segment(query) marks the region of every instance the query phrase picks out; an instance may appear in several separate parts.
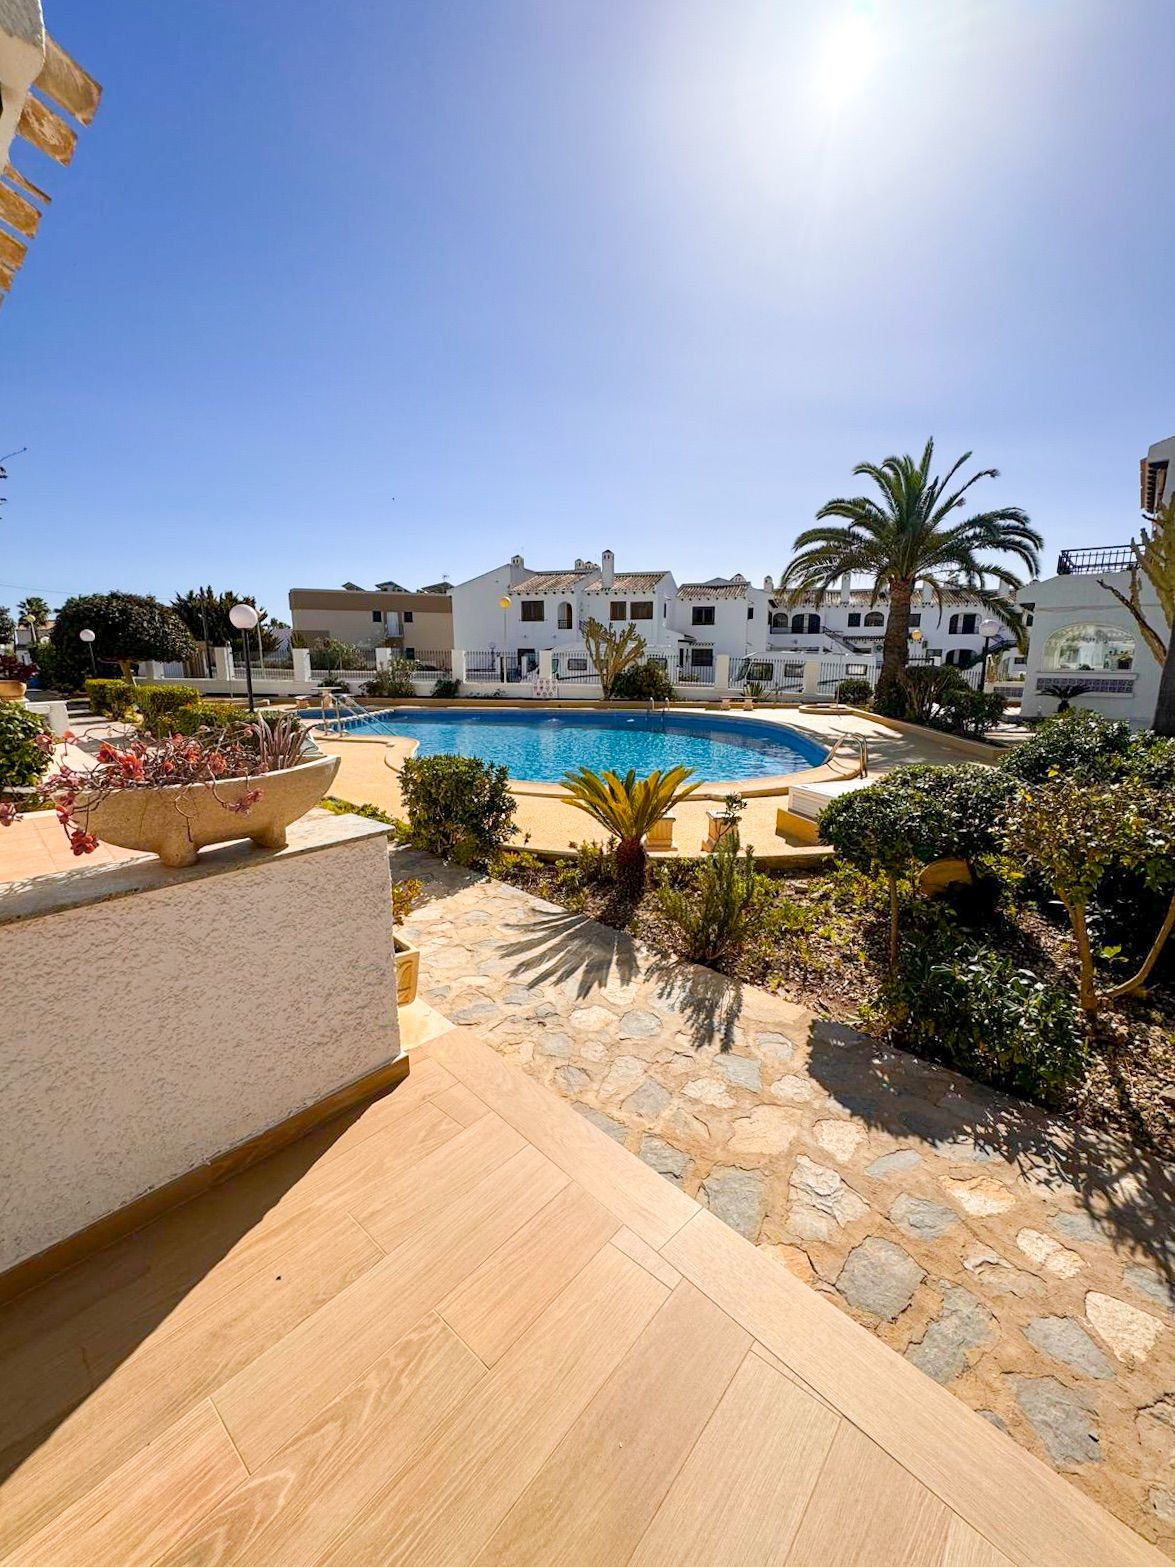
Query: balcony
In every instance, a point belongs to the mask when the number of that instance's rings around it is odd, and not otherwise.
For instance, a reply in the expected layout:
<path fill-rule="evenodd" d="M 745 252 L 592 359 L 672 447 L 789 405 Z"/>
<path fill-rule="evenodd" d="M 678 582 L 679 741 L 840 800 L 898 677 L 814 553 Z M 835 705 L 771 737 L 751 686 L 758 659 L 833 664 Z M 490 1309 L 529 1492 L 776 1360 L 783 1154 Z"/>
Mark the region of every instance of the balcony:
<path fill-rule="evenodd" d="M 1113 573 L 1128 569 L 1135 561 L 1129 544 L 1124 546 L 1070 550 L 1062 551 L 1058 558 L 1057 575 Z"/>

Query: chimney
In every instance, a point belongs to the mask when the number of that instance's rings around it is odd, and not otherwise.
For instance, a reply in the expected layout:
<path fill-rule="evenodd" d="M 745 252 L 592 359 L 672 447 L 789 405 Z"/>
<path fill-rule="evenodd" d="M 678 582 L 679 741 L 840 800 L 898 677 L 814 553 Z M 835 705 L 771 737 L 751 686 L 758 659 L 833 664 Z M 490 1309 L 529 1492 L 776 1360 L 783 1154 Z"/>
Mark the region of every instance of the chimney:
<path fill-rule="evenodd" d="M 605 549 L 601 558 L 601 579 L 602 587 L 606 590 L 611 590 L 614 582 L 614 553 L 609 549 Z"/>
<path fill-rule="evenodd" d="M 763 586 L 764 590 L 769 593 L 774 592 L 774 586 L 773 577 L 769 574 L 764 577 Z"/>
<path fill-rule="evenodd" d="M 851 574 L 846 572 L 842 577 L 840 587 L 840 600 L 841 604 L 846 606 L 851 603 Z"/>

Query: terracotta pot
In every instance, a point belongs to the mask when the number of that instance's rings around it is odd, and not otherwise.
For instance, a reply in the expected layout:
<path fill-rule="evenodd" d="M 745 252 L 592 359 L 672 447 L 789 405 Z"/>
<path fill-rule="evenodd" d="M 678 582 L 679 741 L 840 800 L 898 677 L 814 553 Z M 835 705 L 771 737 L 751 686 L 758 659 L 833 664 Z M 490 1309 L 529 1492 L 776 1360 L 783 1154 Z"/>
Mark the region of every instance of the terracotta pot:
<path fill-rule="evenodd" d="M 331 786 L 341 761 L 338 757 L 320 756 L 293 768 L 258 776 L 225 780 L 215 785 L 195 784 L 113 791 L 86 814 L 86 794 L 79 794 L 74 816 L 102 841 L 121 847 L 154 853 L 169 867 L 194 864 L 202 847 L 249 837 L 259 847 L 276 850 L 286 846 L 286 827 L 315 806 Z M 232 802 L 254 788 L 263 794 L 247 813 L 237 814 L 220 802 Z"/>
<path fill-rule="evenodd" d="M 22 701 L 28 688 L 25 683 L 15 679 L 0 679 L 0 700 Z"/>

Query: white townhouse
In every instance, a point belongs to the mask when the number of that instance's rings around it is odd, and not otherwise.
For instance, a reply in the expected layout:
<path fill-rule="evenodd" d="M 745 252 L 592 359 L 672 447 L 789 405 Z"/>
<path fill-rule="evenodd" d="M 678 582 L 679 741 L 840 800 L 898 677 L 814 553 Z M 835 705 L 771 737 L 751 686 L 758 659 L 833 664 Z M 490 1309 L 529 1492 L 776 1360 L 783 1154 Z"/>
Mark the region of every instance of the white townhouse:
<path fill-rule="evenodd" d="M 466 650 L 467 656 L 505 657 L 522 672 L 537 668 L 539 652 L 583 647 L 583 627 L 592 619 L 617 629 L 633 623 L 650 649 L 667 647 L 670 606 L 678 594 L 672 574 L 664 570 L 617 572 L 612 550 L 604 550 L 599 565 L 579 558 L 572 567 L 537 571 L 527 567 L 519 554 L 508 563 L 451 588 L 454 646 Z"/>
<path fill-rule="evenodd" d="M 879 659 L 889 613 L 888 597 L 882 593 L 875 602 L 870 586 L 854 587 L 848 577 L 822 595 L 807 594 L 794 605 L 777 593 L 771 617 L 768 648 L 815 652 L 870 660 Z M 929 587 L 916 591 L 910 615 L 910 658 L 969 668 L 982 656 L 985 646 L 989 652 L 1012 646 L 1014 639 L 1009 631 L 991 615 L 990 609 L 967 588 L 946 586 L 939 600 Z"/>
<path fill-rule="evenodd" d="M 1031 613 L 1030 639 L 1024 670 L 1022 712 L 1026 717 L 1052 714 L 1064 698 L 1074 707 L 1092 708 L 1143 729 L 1153 722 L 1161 669 L 1129 611 L 1111 591 L 1112 587 L 1129 600 L 1134 556 L 1129 544 L 1114 547 L 1068 550 L 1060 553 L 1055 576 L 1028 584 L 1017 597 L 1022 607 Z M 1175 436 L 1153 444 L 1141 464 L 1140 510 L 1153 516 L 1175 492 Z M 1169 633 L 1156 591 L 1143 572 L 1138 572 L 1139 608 L 1161 638 Z"/>
<path fill-rule="evenodd" d="M 640 630 L 651 654 L 662 659 L 671 675 L 707 682 L 725 655 L 735 679 L 746 658 L 788 653 L 872 663 L 879 659 L 889 606 L 884 596 L 874 605 L 870 589 L 843 581 L 819 599 L 813 594 L 790 606 L 768 576 L 758 588 L 741 574 L 678 585 L 667 570 L 616 571 L 613 551 L 604 550 L 599 564 L 578 558 L 572 567 L 537 571 L 527 566 L 522 556 L 451 588 L 454 645 L 495 668 L 503 657 L 517 679 L 538 668 L 540 652 L 583 649 L 583 627 L 590 618 L 615 628 L 633 624 Z M 968 666 L 984 651 L 1008 646 L 1012 639 L 1002 626 L 994 629 L 987 608 L 967 590 L 948 588 L 940 605 L 928 590 L 911 613 L 911 657 Z"/>

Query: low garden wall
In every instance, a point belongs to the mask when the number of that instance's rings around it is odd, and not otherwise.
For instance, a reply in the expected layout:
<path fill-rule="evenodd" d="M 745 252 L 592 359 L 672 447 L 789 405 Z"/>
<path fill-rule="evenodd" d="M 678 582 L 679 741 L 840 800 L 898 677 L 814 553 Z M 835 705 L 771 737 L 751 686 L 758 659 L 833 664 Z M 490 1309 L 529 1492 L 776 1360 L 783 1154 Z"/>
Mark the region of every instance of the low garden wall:
<path fill-rule="evenodd" d="M 263 853 L 242 842 L 204 851 L 194 867 L 170 870 L 151 857 L 36 879 L 9 891 L 0 910 L 4 962 L 0 974 L 0 1273 L 55 1247 L 146 1196 L 260 1140 L 318 1106 L 387 1082 L 400 1054 L 386 834 L 378 823 L 314 812 L 291 826 L 287 849 Z"/>

